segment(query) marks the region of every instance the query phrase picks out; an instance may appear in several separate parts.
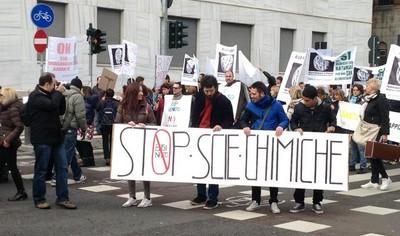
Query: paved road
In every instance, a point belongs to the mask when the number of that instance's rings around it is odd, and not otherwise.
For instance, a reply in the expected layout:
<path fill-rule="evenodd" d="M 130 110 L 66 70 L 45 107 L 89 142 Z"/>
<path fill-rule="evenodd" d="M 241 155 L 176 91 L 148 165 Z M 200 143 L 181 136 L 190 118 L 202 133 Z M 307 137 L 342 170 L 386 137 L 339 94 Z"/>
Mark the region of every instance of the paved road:
<path fill-rule="evenodd" d="M 52 206 L 51 210 L 41 210 L 35 209 L 31 198 L 32 177 L 34 160 L 31 152 L 28 148 L 20 152 L 19 166 L 24 177 L 24 182 L 29 194 L 29 200 L 21 202 L 6 202 L 7 197 L 15 193 L 15 188 L 12 182 L 0 184 L 0 235 L 155 235 L 300 235 L 304 234 L 317 235 L 400 235 L 400 165 L 387 166 L 394 182 L 389 191 L 383 192 L 376 190 L 364 190 L 359 188 L 360 184 L 365 183 L 371 174 L 353 175 L 349 177 L 351 191 L 339 193 L 329 191 L 325 192 L 325 199 L 323 203 L 324 215 L 317 215 L 311 211 L 311 205 L 307 205 L 306 211 L 298 214 L 288 213 L 292 205 L 292 189 L 280 189 L 281 214 L 275 215 L 270 212 L 266 202 L 269 196 L 263 196 L 265 207 L 250 213 L 243 210 L 250 199 L 249 187 L 231 186 L 223 186 L 220 191 L 221 206 L 213 210 L 205 210 L 201 208 L 190 208 L 188 201 L 194 197 L 195 188 L 192 184 L 160 183 L 153 182 L 151 188 L 153 203 L 152 207 L 144 209 L 134 207 L 126 209 L 119 207 L 126 200 L 127 186 L 126 181 L 115 181 L 109 179 L 109 168 L 105 167 L 100 152 L 96 157 L 96 168 L 83 168 L 85 174 L 88 178 L 87 183 L 70 185 L 70 196 L 73 201 L 78 204 L 78 210 L 65 210 L 54 205 L 55 197 L 55 189 L 48 185 L 48 199 Z M 142 184 L 138 182 L 138 192 L 142 191 Z M 262 194 L 268 195 L 267 187 Z M 311 197 L 311 191 L 307 191 L 307 196 Z"/>

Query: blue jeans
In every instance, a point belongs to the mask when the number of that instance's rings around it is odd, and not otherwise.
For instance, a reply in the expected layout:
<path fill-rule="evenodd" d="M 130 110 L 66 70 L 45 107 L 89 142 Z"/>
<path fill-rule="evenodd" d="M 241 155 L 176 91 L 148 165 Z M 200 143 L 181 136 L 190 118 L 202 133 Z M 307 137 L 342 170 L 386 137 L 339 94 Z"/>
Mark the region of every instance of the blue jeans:
<path fill-rule="evenodd" d="M 209 183 L 208 194 L 208 200 L 209 200 L 216 203 L 218 202 L 219 186 L 220 185 L 210 184 Z M 206 190 L 206 184 L 197 184 L 197 193 L 198 197 L 203 199 L 207 199 Z"/>
<path fill-rule="evenodd" d="M 367 166 L 367 160 L 365 157 L 365 146 L 357 144 L 352 139 L 351 141 L 351 156 L 349 165 L 351 166 L 355 166 L 355 165 L 359 160 L 360 164 L 360 168 L 365 169 Z"/>
<path fill-rule="evenodd" d="M 64 140 L 65 150 L 68 163 L 71 167 L 71 168 L 73 175 L 73 179 L 77 181 L 81 178 L 82 172 L 80 167 L 77 162 L 75 148 L 76 148 L 76 144 L 77 138 L 76 139 L 77 133 L 77 129 L 71 128 L 67 130 Z"/>
<path fill-rule="evenodd" d="M 56 179 L 56 189 L 57 201 L 64 201 L 69 200 L 68 193 L 67 179 L 68 175 L 68 166 L 67 159 L 65 153 L 65 148 L 63 143 L 56 145 L 34 144 L 35 162 L 34 170 L 33 187 L 33 199 L 35 204 L 47 201 L 45 197 L 46 193 L 46 177 L 47 169 L 51 156 L 53 155 L 55 163 Z"/>

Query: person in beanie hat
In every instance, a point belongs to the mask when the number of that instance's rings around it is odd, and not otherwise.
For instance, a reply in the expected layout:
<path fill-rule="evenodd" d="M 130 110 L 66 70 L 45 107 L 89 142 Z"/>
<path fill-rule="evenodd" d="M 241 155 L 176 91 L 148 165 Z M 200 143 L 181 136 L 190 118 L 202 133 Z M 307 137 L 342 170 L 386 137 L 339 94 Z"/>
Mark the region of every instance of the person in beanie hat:
<path fill-rule="evenodd" d="M 76 183 L 81 183 L 85 181 L 86 177 L 82 174 L 82 170 L 78 164 L 75 154 L 75 151 L 77 139 L 77 132 L 80 128 L 83 134 L 84 134 L 87 128 L 86 120 L 86 116 L 85 103 L 84 98 L 81 92 L 82 86 L 83 88 L 82 81 L 76 76 L 71 82 L 70 89 L 65 91 L 64 95 L 66 98 L 66 110 L 64 116 L 62 116 L 61 121 L 63 133 L 65 133 L 64 142 L 68 164 L 70 165 L 73 173 L 73 178 Z"/>

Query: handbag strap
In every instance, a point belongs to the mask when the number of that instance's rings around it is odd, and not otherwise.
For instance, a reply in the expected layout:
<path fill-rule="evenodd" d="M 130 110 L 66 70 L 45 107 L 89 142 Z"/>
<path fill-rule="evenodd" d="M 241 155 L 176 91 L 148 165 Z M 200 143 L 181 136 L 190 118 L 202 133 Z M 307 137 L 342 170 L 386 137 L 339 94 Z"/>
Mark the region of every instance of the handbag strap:
<path fill-rule="evenodd" d="M 265 121 L 269 113 L 272 106 L 272 102 L 266 109 L 264 115 L 264 116 L 261 122 L 259 128 L 258 126 L 258 130 L 260 130 L 262 128 Z"/>

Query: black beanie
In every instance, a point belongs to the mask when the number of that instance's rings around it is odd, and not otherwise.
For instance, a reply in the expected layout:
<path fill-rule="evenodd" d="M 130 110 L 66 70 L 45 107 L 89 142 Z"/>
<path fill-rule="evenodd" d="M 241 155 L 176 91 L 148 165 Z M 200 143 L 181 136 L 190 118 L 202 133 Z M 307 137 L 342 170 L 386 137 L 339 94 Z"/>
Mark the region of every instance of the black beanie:
<path fill-rule="evenodd" d="M 77 77 L 76 76 L 73 80 L 72 78 L 71 85 L 72 85 L 80 89 L 82 89 L 83 85 L 81 80 Z"/>
<path fill-rule="evenodd" d="M 313 98 L 317 97 L 318 93 L 317 94 L 317 90 L 314 86 L 308 85 L 306 85 L 302 93 L 303 96 L 309 98 L 313 99 Z"/>

